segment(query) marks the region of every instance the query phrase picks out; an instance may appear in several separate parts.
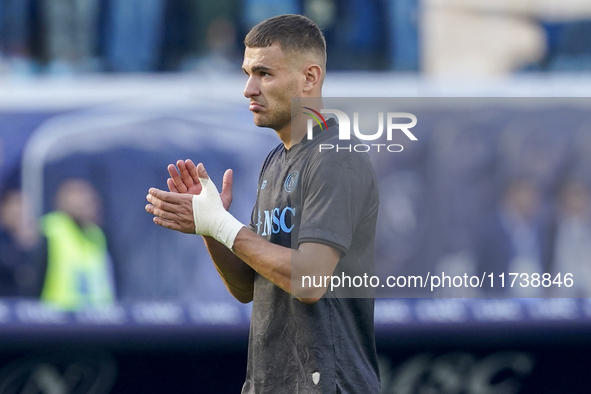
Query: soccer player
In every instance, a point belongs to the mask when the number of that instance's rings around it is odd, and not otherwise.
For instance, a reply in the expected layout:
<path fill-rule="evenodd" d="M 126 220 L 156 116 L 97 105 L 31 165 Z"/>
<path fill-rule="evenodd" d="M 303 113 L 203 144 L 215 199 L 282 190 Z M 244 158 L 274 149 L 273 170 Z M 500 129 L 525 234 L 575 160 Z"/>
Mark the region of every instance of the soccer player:
<path fill-rule="evenodd" d="M 146 210 L 155 215 L 154 222 L 168 229 L 202 235 L 216 268 L 231 294 L 242 303 L 253 302 L 246 379 L 241 393 L 339 393 L 360 394 L 379 393 L 379 380 L 373 322 L 374 298 L 339 298 L 325 285 L 321 287 L 305 286 L 299 279 L 304 275 L 330 276 L 338 272 L 352 272 L 359 268 L 373 265 L 375 231 L 378 209 L 378 194 L 375 176 L 367 154 L 353 152 L 319 151 L 319 143 L 338 143 L 338 126 L 332 119 L 326 122 L 327 129 L 315 128 L 313 137 L 308 139 L 305 116 L 292 114 L 291 98 L 315 98 L 316 112 L 322 107 L 321 90 L 326 71 L 325 40 L 319 28 L 308 18 L 297 15 L 281 15 L 261 22 L 246 35 L 243 68 L 248 77 L 244 94 L 249 99 L 256 126 L 274 128 L 282 142 L 267 156 L 260 173 L 257 198 L 249 227 L 244 226 L 227 211 L 232 200 L 232 170 L 226 170 L 220 195 L 201 163 L 196 166 L 191 160 L 177 162 L 178 172 L 174 165 L 169 166 L 168 192 L 150 188 Z"/>

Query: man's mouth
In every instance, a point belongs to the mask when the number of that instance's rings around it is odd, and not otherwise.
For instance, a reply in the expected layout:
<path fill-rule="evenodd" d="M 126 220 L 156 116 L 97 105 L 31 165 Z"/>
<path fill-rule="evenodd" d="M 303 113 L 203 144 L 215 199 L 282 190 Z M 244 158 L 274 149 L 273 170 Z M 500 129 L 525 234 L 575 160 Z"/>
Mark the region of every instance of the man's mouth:
<path fill-rule="evenodd" d="M 249 110 L 254 112 L 263 109 L 263 106 L 260 104 L 253 102 L 251 102 L 249 108 Z"/>

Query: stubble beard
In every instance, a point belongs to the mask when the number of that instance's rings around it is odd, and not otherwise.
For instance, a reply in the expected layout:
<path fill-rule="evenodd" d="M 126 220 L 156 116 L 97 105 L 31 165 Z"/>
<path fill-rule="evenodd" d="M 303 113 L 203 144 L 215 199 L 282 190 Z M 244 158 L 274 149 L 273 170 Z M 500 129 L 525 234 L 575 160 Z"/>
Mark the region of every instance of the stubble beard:
<path fill-rule="evenodd" d="M 267 127 L 273 129 L 277 131 L 282 129 L 291 122 L 291 108 L 286 109 L 284 108 L 280 108 L 272 110 L 265 114 L 255 114 L 254 122 L 256 126 L 263 127 Z"/>
<path fill-rule="evenodd" d="M 254 120 L 255 125 L 262 127 L 267 127 L 279 132 L 281 130 L 291 123 L 292 115 L 291 97 L 296 96 L 297 84 L 293 79 L 289 84 L 287 89 L 289 92 L 287 95 L 285 100 L 276 104 L 273 108 L 267 108 L 267 111 L 260 114 L 255 113 Z"/>

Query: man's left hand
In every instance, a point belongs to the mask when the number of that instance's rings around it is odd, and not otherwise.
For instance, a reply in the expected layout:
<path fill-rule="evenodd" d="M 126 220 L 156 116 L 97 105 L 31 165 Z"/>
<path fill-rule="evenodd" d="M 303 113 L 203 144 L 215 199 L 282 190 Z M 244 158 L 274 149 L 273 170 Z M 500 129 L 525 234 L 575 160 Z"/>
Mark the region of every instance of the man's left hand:
<path fill-rule="evenodd" d="M 166 192 L 155 188 L 151 188 L 146 198 L 152 204 L 147 204 L 145 208 L 147 212 L 151 213 L 155 215 L 153 219 L 154 223 L 166 228 L 186 233 L 195 234 L 195 227 L 193 215 L 192 200 L 192 195 L 188 194 L 182 194 L 170 192 Z"/>
<path fill-rule="evenodd" d="M 217 188 L 208 176 L 202 163 L 196 167 L 202 191 L 197 195 L 191 195 L 166 192 L 154 188 L 150 189 L 147 198 L 152 205 L 148 204 L 145 209 L 156 216 L 153 221 L 163 227 L 187 233 L 195 233 L 200 235 L 212 237 L 232 250 L 235 238 L 244 225 L 227 212 Z M 230 180 L 229 187 L 231 192 L 231 171 L 225 179 Z"/>

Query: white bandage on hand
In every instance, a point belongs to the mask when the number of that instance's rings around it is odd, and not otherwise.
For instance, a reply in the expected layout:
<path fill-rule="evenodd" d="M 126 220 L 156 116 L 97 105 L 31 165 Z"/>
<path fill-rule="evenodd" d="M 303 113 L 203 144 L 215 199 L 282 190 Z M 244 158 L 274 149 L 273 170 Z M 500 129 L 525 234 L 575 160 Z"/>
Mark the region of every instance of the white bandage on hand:
<path fill-rule="evenodd" d="M 210 236 L 217 240 L 231 250 L 237 234 L 245 226 L 224 209 L 218 190 L 214 183 L 209 178 L 199 178 L 202 185 L 201 194 L 192 196 L 192 201 L 193 215 L 195 227 L 195 233 L 199 235 Z"/>

